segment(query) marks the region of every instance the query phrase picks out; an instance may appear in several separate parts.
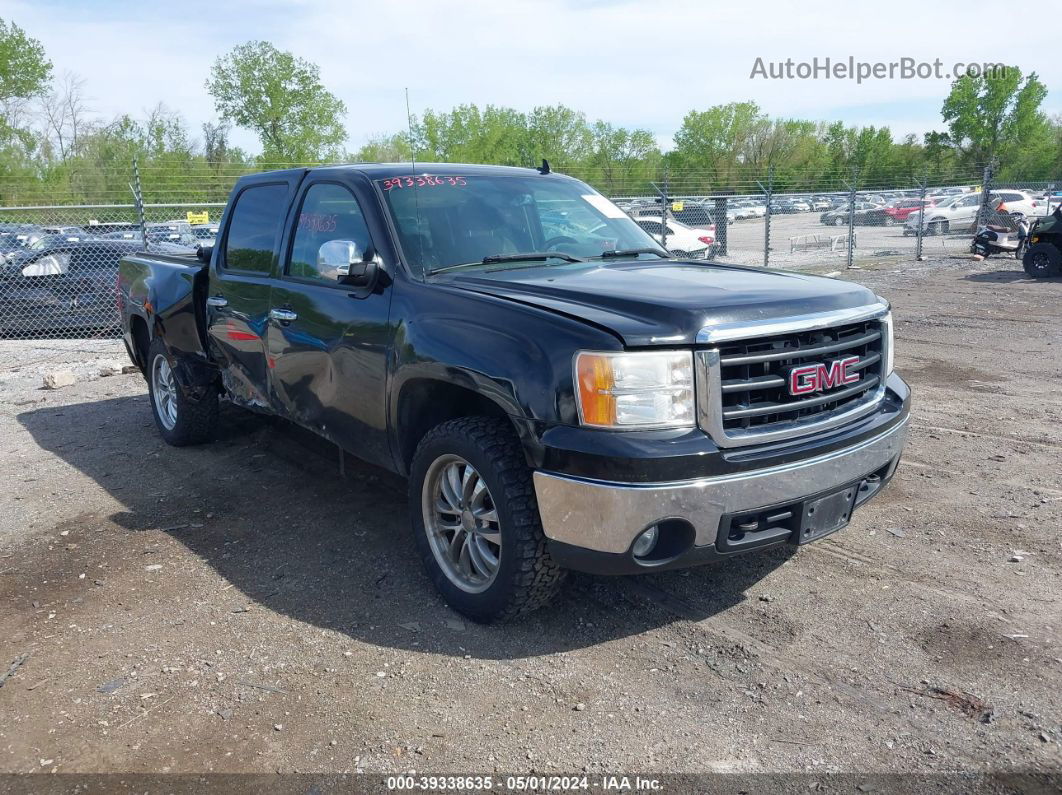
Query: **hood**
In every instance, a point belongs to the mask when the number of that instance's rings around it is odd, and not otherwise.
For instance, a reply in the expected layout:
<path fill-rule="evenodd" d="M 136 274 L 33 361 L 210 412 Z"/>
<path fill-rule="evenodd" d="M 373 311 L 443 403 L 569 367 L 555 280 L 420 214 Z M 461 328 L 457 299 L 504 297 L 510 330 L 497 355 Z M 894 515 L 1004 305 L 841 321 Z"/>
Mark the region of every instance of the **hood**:
<path fill-rule="evenodd" d="M 488 275 L 471 273 L 456 275 L 449 280 L 454 286 L 528 304 L 585 320 L 613 332 L 629 347 L 660 345 L 693 345 L 701 328 L 721 323 L 754 322 L 874 304 L 878 300 L 872 291 L 852 283 L 804 274 L 725 265 L 675 262 L 666 264 L 620 262 L 588 267 L 583 265 L 508 270 Z"/>

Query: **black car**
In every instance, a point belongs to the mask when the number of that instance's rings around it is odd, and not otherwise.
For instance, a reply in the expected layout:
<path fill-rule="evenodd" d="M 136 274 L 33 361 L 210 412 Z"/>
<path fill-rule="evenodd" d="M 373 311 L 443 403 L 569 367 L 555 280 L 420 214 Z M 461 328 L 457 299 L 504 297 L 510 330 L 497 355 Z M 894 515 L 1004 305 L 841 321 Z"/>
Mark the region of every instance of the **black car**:
<path fill-rule="evenodd" d="M 884 209 L 881 205 L 864 202 L 857 202 L 853 211 L 850 212 L 847 201 L 842 207 L 825 212 L 820 215 L 820 222 L 825 225 L 836 226 L 848 226 L 850 213 L 854 225 L 882 225 L 885 217 Z"/>
<path fill-rule="evenodd" d="M 0 225 L 0 257 L 5 257 L 24 248 L 32 238 L 41 236 L 43 232 L 42 227 L 31 224 L 25 224 L 5 223 Z"/>
<path fill-rule="evenodd" d="M 67 240 L 60 236 L 48 236 L 10 258 L 0 266 L 0 334 L 7 336 L 28 336 L 101 329 L 117 326 L 119 321 L 115 300 L 115 290 L 119 259 L 143 247 L 138 242 L 111 240 Z"/>

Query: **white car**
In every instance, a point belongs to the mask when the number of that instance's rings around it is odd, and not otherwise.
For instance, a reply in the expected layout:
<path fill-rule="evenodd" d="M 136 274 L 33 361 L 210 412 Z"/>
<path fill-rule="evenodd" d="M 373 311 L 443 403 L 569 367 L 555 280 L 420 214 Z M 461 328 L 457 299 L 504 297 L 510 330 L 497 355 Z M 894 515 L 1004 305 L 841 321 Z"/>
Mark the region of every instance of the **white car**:
<path fill-rule="evenodd" d="M 686 257 L 698 259 L 711 257 L 715 250 L 715 236 L 711 231 L 691 227 L 669 218 L 667 222 L 667 234 L 666 247 L 669 252 L 678 257 Z M 663 228 L 661 216 L 640 216 L 633 219 L 635 223 L 648 233 L 659 243 L 663 243 Z"/>
<path fill-rule="evenodd" d="M 763 218 L 766 213 L 766 208 L 764 204 L 751 202 L 741 201 L 731 204 L 735 219 L 748 219 Z"/>
<path fill-rule="evenodd" d="M 961 193 L 950 201 L 945 201 L 927 209 L 925 213 L 917 212 L 911 214 L 905 223 L 904 235 L 916 234 L 921 221 L 925 234 L 933 235 L 946 234 L 950 232 L 970 232 L 974 229 L 982 201 L 982 193 Z M 992 192 L 989 196 L 989 210 L 999 210 L 1017 217 L 1032 217 L 1045 215 L 1048 208 L 1046 203 L 1033 197 L 1029 192 L 1017 190 L 1002 189 Z"/>

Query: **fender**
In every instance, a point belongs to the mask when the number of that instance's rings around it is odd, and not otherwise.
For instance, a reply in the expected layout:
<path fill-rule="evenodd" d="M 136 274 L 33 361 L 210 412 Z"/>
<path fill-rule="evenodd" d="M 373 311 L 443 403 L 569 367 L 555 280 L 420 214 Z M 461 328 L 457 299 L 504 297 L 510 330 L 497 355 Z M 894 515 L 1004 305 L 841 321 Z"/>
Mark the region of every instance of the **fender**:
<path fill-rule="evenodd" d="M 541 458 L 540 435 L 545 428 L 560 424 L 578 424 L 572 373 L 573 356 L 577 350 L 621 350 L 618 338 L 582 321 L 534 306 L 439 283 L 427 284 L 404 279 L 392 309 L 392 316 L 401 319 L 395 329 L 389 370 L 388 421 L 391 448 L 400 472 L 404 467 L 401 449 L 399 408 L 405 391 L 424 381 L 461 387 L 488 399 L 512 420 L 532 464 Z"/>

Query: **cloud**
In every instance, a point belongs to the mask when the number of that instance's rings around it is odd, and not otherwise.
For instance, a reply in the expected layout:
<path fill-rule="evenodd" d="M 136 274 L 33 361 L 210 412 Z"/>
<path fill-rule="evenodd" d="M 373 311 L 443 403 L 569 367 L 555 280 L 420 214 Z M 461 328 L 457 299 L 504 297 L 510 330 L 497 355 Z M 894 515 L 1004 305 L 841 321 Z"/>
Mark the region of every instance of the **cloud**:
<path fill-rule="evenodd" d="M 688 110 L 730 101 L 754 100 L 772 115 L 890 125 L 899 134 L 939 127 L 939 106 L 949 87 L 946 80 L 770 81 L 749 79 L 756 58 L 773 61 L 825 58 L 890 62 L 907 56 L 919 60 L 1002 62 L 1037 71 L 1050 89 L 1061 81 L 1062 61 L 1044 55 L 1055 51 L 1049 26 L 1026 26 L 1021 36 L 985 36 L 985 20 L 998 17 L 999 3 L 965 1 L 960 12 L 944 2 L 904 6 L 858 3 L 818 6 L 779 0 L 723 4 L 676 0 L 663 4 L 550 0 L 458 3 L 409 0 L 399 3 L 322 1 L 318 2 L 184 2 L 172 5 L 105 2 L 74 12 L 64 2 L 6 2 L 0 13 L 42 41 L 59 72 L 67 68 L 85 77 L 94 108 L 103 115 L 141 111 L 161 101 L 178 110 L 195 126 L 214 117 L 213 104 L 203 85 L 214 58 L 247 39 L 262 38 L 319 64 L 325 84 L 345 102 L 352 149 L 374 133 L 405 129 L 404 88 L 408 87 L 414 112 L 466 103 L 511 105 L 521 109 L 562 102 L 597 118 L 648 129 L 667 142 Z M 253 135 L 238 134 L 238 144 L 255 149 Z M 1062 109 L 1052 95 L 1050 109 Z"/>

